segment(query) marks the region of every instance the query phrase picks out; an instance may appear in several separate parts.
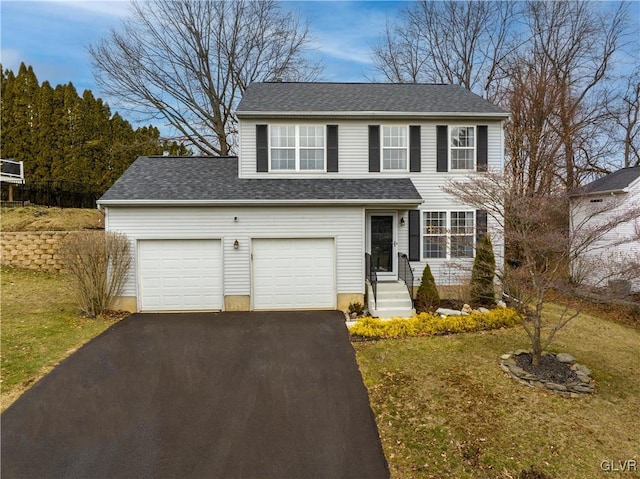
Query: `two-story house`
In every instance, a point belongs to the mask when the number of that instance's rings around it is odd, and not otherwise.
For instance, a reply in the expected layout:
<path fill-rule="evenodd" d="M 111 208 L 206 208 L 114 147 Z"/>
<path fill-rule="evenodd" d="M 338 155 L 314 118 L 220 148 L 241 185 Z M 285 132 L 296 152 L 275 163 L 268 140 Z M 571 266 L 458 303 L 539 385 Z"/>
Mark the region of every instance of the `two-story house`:
<path fill-rule="evenodd" d="M 380 317 L 411 312 L 411 274 L 416 287 L 428 262 L 438 284 L 453 284 L 460 279 L 456 265 L 471 265 L 477 236 L 491 230 L 498 259 L 502 257 L 502 233 L 485 213 L 458 203 L 440 189 L 448 182 L 491 169 L 503 169 L 503 123 L 509 114 L 460 86 L 419 84 L 298 83 L 275 82 L 250 84 L 238 108 L 238 157 L 140 157 L 98 202 L 105 213 L 106 230 L 125 233 L 132 241 L 132 269 L 119 307 L 140 311 L 217 310 L 346 309 L 351 302 L 364 302 L 367 293 L 369 309 Z"/>

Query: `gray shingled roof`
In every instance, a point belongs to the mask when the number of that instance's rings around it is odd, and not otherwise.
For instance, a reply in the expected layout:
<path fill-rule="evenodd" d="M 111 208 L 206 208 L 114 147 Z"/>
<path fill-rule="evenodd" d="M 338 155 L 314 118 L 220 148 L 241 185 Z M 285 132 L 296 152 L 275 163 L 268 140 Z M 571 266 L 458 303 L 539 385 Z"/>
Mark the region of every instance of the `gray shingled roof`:
<path fill-rule="evenodd" d="M 99 200 L 99 204 L 138 202 L 150 201 L 155 202 L 188 201 L 211 202 L 253 201 L 257 203 L 273 201 L 345 201 L 353 203 L 358 201 L 395 202 L 420 203 L 422 198 L 409 178 L 331 179 L 327 178 L 309 179 L 238 179 L 237 158 L 189 157 L 139 157 Z"/>
<path fill-rule="evenodd" d="M 585 185 L 572 191 L 570 195 L 575 196 L 583 194 L 590 194 L 620 191 L 627 187 L 637 179 L 640 178 L 640 166 L 624 168 Z"/>
<path fill-rule="evenodd" d="M 247 89 L 237 109 L 238 117 L 254 113 L 281 112 L 377 112 L 409 113 L 430 115 L 439 113 L 460 114 L 481 114 L 507 116 L 507 112 L 475 94 L 458 85 L 424 84 L 340 83 L 301 83 L 274 82 L 270 83 L 251 83 Z"/>

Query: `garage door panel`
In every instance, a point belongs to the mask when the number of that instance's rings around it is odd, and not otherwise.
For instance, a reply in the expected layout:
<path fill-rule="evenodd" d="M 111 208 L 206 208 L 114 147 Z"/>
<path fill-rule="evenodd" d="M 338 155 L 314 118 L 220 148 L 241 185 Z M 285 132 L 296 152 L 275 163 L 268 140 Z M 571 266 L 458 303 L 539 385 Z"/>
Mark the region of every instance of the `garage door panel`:
<path fill-rule="evenodd" d="M 308 239 L 253 239 L 253 300 L 255 309 L 297 309 L 334 308 L 336 299 L 335 284 L 335 263 L 334 242 L 333 238 Z"/>
<path fill-rule="evenodd" d="M 139 291 L 141 310 L 155 311 L 168 310 L 222 310 L 222 250 L 220 240 L 140 240 L 139 245 Z"/>

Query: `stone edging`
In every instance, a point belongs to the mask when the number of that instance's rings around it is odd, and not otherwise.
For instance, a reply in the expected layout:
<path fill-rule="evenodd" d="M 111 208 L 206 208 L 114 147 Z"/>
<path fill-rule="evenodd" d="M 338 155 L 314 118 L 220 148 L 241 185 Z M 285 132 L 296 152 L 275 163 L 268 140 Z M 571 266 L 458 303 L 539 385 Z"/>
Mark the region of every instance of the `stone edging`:
<path fill-rule="evenodd" d="M 530 387 L 535 387 L 551 391 L 563 397 L 570 398 L 579 398 L 595 392 L 595 384 L 591 376 L 591 371 L 585 366 L 577 363 L 575 359 L 571 355 L 564 353 L 543 353 L 551 356 L 555 356 L 557 360 L 570 366 L 570 369 L 574 371 L 578 377 L 578 381 L 564 385 L 542 380 L 518 367 L 513 357 L 522 354 L 530 354 L 529 350 L 517 350 L 500 356 L 500 367 L 513 378 L 521 383 Z"/>

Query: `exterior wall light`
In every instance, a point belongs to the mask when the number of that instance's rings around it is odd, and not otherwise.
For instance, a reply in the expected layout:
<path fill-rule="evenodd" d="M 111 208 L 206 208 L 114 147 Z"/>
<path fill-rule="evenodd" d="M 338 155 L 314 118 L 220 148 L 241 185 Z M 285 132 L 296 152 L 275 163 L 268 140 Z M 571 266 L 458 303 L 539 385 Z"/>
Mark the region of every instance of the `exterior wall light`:
<path fill-rule="evenodd" d="M 235 249 L 239 249 L 239 241 L 236 239 L 233 243 L 233 248 Z"/>
<path fill-rule="evenodd" d="M 405 221 L 404 217 L 401 217 L 400 221 L 400 225 L 403 226 L 405 226 Z"/>
<path fill-rule="evenodd" d="M 234 222 L 237 222 L 235 223 L 239 222 L 239 217 L 235 216 L 234 218 Z"/>

